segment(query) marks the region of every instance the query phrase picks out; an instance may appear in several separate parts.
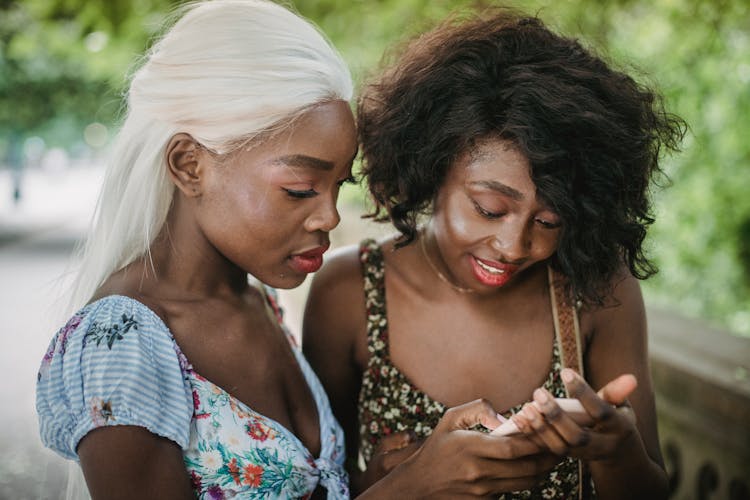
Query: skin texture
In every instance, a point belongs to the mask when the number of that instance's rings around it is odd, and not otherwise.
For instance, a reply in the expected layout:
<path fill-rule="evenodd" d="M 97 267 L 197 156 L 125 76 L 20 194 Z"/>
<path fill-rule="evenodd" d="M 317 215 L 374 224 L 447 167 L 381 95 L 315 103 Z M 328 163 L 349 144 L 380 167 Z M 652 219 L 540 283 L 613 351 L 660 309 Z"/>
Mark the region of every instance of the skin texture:
<path fill-rule="evenodd" d="M 357 150 L 352 114 L 347 103 L 335 100 L 312 108 L 282 133 L 223 157 L 206 150 L 187 134 L 176 134 L 168 144 L 165 165 L 177 190 L 166 224 L 151 249 L 152 264 L 144 257 L 111 276 L 92 300 L 115 293 L 137 299 L 155 311 L 167 325 L 195 370 L 252 408 L 289 428 L 316 457 L 321 450 L 318 416 L 313 397 L 287 341 L 258 290 L 248 285 L 247 272 L 273 287 L 288 288 L 299 285 L 306 276 L 292 265 L 292 255 L 328 244 L 328 233 L 340 221 L 335 205 L 340 185 L 350 177 L 352 160 Z M 84 436 L 78 448 L 82 468 L 93 498 L 194 498 L 179 446 L 142 428 L 124 426 L 100 428 Z"/>
<path fill-rule="evenodd" d="M 551 362 L 554 329 L 547 284 L 546 263 L 555 253 L 561 228 L 559 218 L 540 198 L 530 176 L 528 161 L 507 141 L 488 138 L 463 154 L 453 163 L 433 203 L 432 215 L 417 238 L 423 238 L 430 261 L 453 286 L 440 279 L 422 255 L 419 240 L 395 251 L 395 237 L 383 241 L 390 352 L 392 361 L 414 385 L 450 408 L 481 397 L 494 409 L 502 411 L 536 397 L 546 418 L 529 408 L 516 421 L 529 440 L 557 455 L 569 454 L 589 461 L 599 498 L 660 498 L 666 496 L 666 478 L 658 445 L 653 394 L 647 363 L 647 336 L 643 302 L 637 280 L 622 269 L 611 282 L 613 291 L 603 306 L 585 306 L 579 313 L 584 345 L 584 362 L 588 383 L 574 377 L 568 384 L 572 397 L 578 397 L 596 422 L 591 429 L 581 429 L 537 391 L 547 376 Z M 348 456 L 357 456 L 357 401 L 362 375 L 368 360 L 363 282 L 356 248 L 350 247 L 335 254 L 314 278 L 306 309 L 303 336 L 305 354 L 320 376 L 347 436 Z M 503 267 L 510 276 L 490 283 L 475 272 L 476 257 L 492 267 Z M 515 477 L 513 454 L 495 463 L 497 477 Z M 507 484 L 494 484 L 493 493 L 518 489 Z M 460 469 L 461 460 L 447 463 Z M 401 466 L 391 466 L 396 476 Z M 456 286 L 470 292 L 456 292 Z"/>

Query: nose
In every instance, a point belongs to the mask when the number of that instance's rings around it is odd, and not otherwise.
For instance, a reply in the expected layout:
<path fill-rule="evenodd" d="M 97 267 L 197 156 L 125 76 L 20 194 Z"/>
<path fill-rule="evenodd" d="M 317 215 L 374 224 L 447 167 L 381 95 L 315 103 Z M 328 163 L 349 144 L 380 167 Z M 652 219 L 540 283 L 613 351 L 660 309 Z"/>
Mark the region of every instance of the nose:
<path fill-rule="evenodd" d="M 507 263 L 517 264 L 521 263 L 529 256 L 532 246 L 530 231 L 526 224 L 520 222 L 516 223 L 509 221 L 505 221 L 501 228 L 497 231 L 492 239 L 491 244 L 492 248 L 497 252 L 501 260 Z"/>
<path fill-rule="evenodd" d="M 305 229 L 309 232 L 321 231 L 328 232 L 332 231 L 339 223 L 341 219 L 336 206 L 336 198 L 333 199 L 323 200 L 317 205 L 315 209 L 308 217 L 305 221 Z"/>

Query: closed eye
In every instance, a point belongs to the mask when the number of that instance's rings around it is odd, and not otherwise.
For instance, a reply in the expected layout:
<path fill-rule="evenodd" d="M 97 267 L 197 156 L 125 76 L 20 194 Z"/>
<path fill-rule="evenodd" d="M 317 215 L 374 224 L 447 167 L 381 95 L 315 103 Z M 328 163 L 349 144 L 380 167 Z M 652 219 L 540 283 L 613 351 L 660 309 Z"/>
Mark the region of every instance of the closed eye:
<path fill-rule="evenodd" d="M 294 190 L 283 188 L 286 193 L 293 198 L 302 199 L 310 198 L 315 196 L 319 193 L 313 189 L 305 190 Z"/>
<path fill-rule="evenodd" d="M 482 207 L 482 206 L 475 202 L 473 202 L 475 208 L 480 215 L 488 219 L 498 219 L 505 214 L 501 212 L 497 213 L 488 211 Z"/>
<path fill-rule="evenodd" d="M 546 229 L 555 229 L 561 227 L 561 223 L 559 222 L 553 222 L 542 218 L 538 218 L 534 220 L 539 224 Z"/>
<path fill-rule="evenodd" d="M 357 184 L 357 179 L 356 181 L 355 177 L 350 175 L 350 176 L 337 182 L 337 185 L 340 187 L 345 184 Z"/>

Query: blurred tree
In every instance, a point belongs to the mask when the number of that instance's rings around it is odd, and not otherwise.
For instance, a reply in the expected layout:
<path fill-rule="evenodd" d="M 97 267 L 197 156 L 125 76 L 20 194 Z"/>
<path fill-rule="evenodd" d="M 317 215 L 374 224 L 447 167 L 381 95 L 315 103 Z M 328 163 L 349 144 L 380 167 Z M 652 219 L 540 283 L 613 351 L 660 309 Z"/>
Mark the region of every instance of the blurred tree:
<path fill-rule="evenodd" d="M 575 36 L 642 81 L 654 84 L 664 92 L 667 108 L 686 119 L 691 127 L 682 153 L 664 163 L 672 185 L 655 193 L 657 221 L 649 236 L 650 251 L 663 271 L 644 285 L 648 301 L 716 321 L 742 334 L 750 335 L 750 197 L 747 193 L 750 183 L 750 79 L 750 4 L 745 0 L 510 0 L 504 3 L 540 17 L 552 27 Z M 59 136 L 62 143 L 80 137 L 82 126 L 95 120 L 112 126 L 120 105 L 120 92 L 135 58 L 156 34 L 161 18 L 180 0 L 0 0 L 0 139 L 31 133 Z M 375 71 L 385 51 L 402 40 L 422 31 L 451 12 L 497 4 L 495 0 L 280 0 L 316 22 L 342 52 L 359 84 Z"/>
<path fill-rule="evenodd" d="M 0 136 L 8 142 L 14 137 L 19 140 L 31 134 L 40 135 L 53 144 L 66 145 L 81 137 L 81 131 L 86 124 L 97 121 L 109 124 L 113 122 L 120 104 L 119 92 L 124 82 L 124 71 L 153 35 L 159 18 L 170 6 L 169 0 L 26 0 L 22 2 L 3 0 L 0 4 Z"/>

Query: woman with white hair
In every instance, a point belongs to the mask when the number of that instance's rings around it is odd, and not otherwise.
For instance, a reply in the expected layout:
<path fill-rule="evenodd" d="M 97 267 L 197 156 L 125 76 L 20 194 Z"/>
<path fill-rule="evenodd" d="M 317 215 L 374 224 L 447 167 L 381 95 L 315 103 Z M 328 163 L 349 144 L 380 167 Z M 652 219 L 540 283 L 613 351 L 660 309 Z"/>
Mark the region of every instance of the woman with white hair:
<path fill-rule="evenodd" d="M 281 324 L 280 311 L 267 287 L 293 288 L 321 266 L 329 233 L 339 222 L 336 202 L 340 186 L 350 178 L 357 145 L 351 109 L 352 83 L 345 63 L 316 28 L 289 10 L 264 0 L 219 0 L 192 4 L 153 48 L 133 76 L 127 97 L 127 114 L 117 139 L 73 293 L 75 313 L 54 337 L 38 373 L 37 406 L 43 443 L 65 457 L 79 461 L 93 498 L 306 498 L 325 488 L 328 498 L 349 498 L 343 436 L 317 378 Z M 536 454 L 540 449 L 529 441 L 477 451 L 493 438 L 475 432 L 463 440 L 443 439 L 480 422 L 495 428 L 499 422 L 489 405 L 478 402 L 452 412 L 430 442 L 386 480 L 376 484 L 366 495 L 388 497 L 424 482 L 434 489 L 462 487 L 461 467 L 452 466 L 445 456 L 469 465 L 513 454 Z M 548 465 L 548 457 L 520 460 L 511 473 L 530 478 Z M 377 476 L 395 466 L 393 459 L 379 464 Z M 404 440 L 391 442 L 390 448 L 402 447 Z"/>

